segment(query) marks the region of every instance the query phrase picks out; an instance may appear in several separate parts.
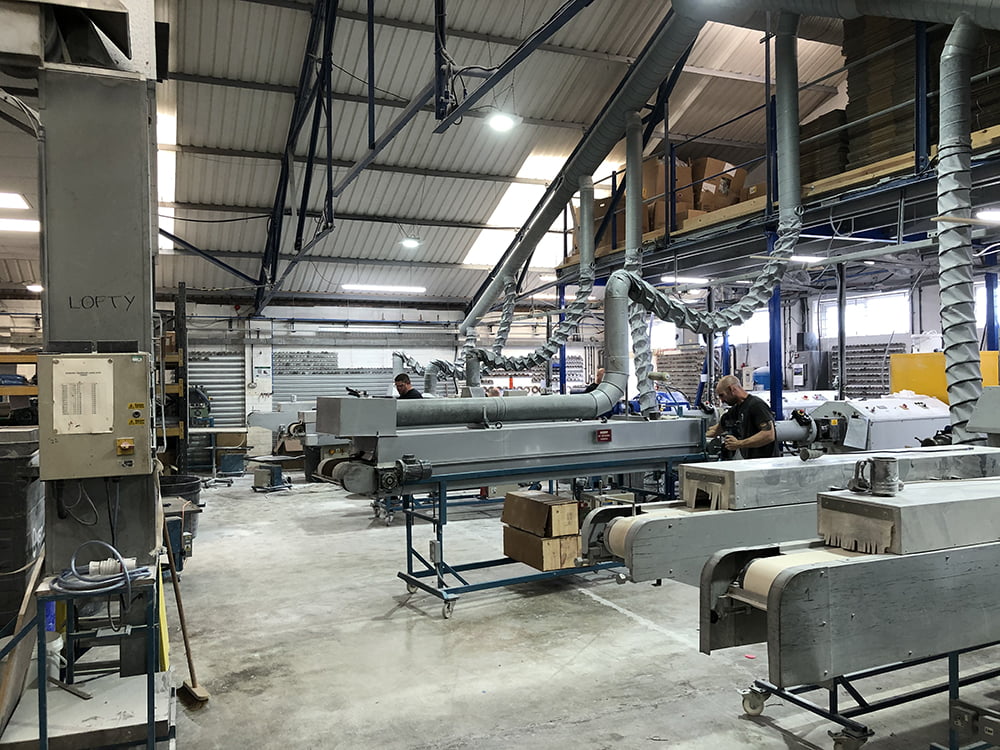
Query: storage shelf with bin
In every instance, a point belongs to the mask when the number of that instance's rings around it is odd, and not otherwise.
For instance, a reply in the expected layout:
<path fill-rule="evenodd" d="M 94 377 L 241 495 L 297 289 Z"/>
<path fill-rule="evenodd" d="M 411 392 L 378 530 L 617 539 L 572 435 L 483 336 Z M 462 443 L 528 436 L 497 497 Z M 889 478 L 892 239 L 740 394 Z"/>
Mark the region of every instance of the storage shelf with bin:
<path fill-rule="evenodd" d="M 38 386 L 24 382 L 5 384 L 0 383 L 0 416 L 6 423 L 23 425 L 37 424 L 37 406 Z M 15 371 L 19 365 L 37 366 L 37 353 L 7 352 L 0 354 L 0 373 L 12 378 L 21 374 Z"/>
<path fill-rule="evenodd" d="M 166 444 L 166 449 L 161 454 L 161 460 L 181 473 L 185 472 L 188 433 L 187 404 L 187 363 L 183 331 L 166 331 L 162 337 L 156 341 L 156 363 L 155 374 L 157 409 L 157 420 L 156 437 L 160 447 Z M 165 424 L 161 422 L 159 407 L 161 400 L 167 415 Z"/>

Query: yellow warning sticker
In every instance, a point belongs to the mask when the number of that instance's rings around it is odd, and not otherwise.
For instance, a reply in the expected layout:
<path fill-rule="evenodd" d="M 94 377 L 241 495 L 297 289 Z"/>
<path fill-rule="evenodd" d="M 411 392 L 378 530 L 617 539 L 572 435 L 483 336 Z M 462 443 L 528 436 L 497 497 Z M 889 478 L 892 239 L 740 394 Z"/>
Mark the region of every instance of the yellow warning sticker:
<path fill-rule="evenodd" d="M 132 402 L 128 404 L 128 410 L 134 410 L 138 409 L 141 410 L 146 408 L 146 404 L 143 402 Z"/>
<path fill-rule="evenodd" d="M 128 423 L 130 426 L 141 425 L 145 425 L 147 421 L 143 418 L 139 418 L 135 419 L 130 419 Z"/>

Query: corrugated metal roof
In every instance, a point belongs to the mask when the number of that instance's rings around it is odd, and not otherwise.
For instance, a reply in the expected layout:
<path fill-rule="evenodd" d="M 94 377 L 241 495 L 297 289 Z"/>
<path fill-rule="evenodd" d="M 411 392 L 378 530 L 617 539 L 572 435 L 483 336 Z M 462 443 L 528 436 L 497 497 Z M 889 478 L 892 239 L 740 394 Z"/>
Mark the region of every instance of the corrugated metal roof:
<path fill-rule="evenodd" d="M 334 293 L 346 281 L 425 285 L 432 298 L 468 298 L 483 279 L 483 271 L 454 266 L 413 266 L 408 260 L 460 265 L 479 234 L 472 228 L 409 225 L 405 222 L 485 223 L 507 190 L 508 183 L 366 170 L 335 201 L 335 213 L 402 219 L 403 227 L 381 221 L 339 221 L 335 230 L 309 253 L 343 262 L 302 263 L 286 280 L 287 290 L 318 294 Z M 548 42 L 580 53 L 538 50 L 479 104 L 554 123 L 590 123 L 626 72 L 625 58 L 635 58 L 666 14 L 669 4 L 654 0 L 595 0 Z M 167 16 L 172 24 L 172 67 L 189 75 L 296 86 L 311 15 L 300 10 L 238 0 L 169 0 Z M 433 114 L 420 112 L 376 159 L 380 165 L 514 176 L 530 154 L 566 157 L 581 139 L 581 130 L 525 124 L 504 136 L 489 130 L 480 117 L 470 117 L 441 135 L 433 134 Z M 181 145 L 274 154 L 283 151 L 294 98 L 287 93 L 178 81 L 162 87 L 161 105 L 168 110 L 176 99 L 178 141 Z M 177 155 L 176 202 L 267 209 L 274 198 L 281 163 L 273 159 L 182 152 Z M 499 63 L 514 48 L 495 39 L 524 39 L 562 5 L 562 0 L 509 3 L 468 0 L 449 4 L 448 26 L 490 39 L 449 36 L 448 51 L 459 65 Z M 762 103 L 765 90 L 759 82 L 683 74 L 670 104 L 676 132 L 698 133 Z M 408 101 L 432 79 L 433 33 L 380 22 L 376 27 L 376 82 L 380 99 Z M 177 210 L 176 234 L 208 251 L 260 253 L 266 241 L 267 220 L 240 220 L 236 213 Z M 762 33 L 709 23 L 695 48 L 688 65 L 740 75 L 764 75 Z M 340 17 L 334 34 L 334 90 L 352 96 L 366 96 L 367 44 L 364 22 Z M 160 256 L 156 284 L 165 289 L 185 280 L 193 288 L 229 288 L 243 284 L 228 272 L 189 254 Z M 334 158 L 349 161 L 360 159 L 368 149 L 367 106 L 362 103 L 334 101 L 331 119 Z M 800 41 L 800 78 L 808 81 L 842 64 L 838 46 Z M 433 4 L 377 0 L 377 15 L 406 23 L 433 25 Z M 764 140 L 762 113 L 714 131 L 714 139 L 760 144 Z M 401 107 L 377 107 L 375 128 L 380 135 L 401 113 Z M 319 209 L 326 187 L 324 169 L 317 167 L 308 205 Z M 719 154 L 731 161 L 748 152 L 702 145 L 689 147 L 689 155 Z M 250 257 L 226 260 L 256 278 L 260 263 Z M 805 114 L 830 94 L 809 90 L 801 95 Z M 419 235 L 424 243 L 414 252 L 398 245 L 404 232 Z M 282 252 L 289 253 L 295 221 L 285 218 Z M 341 10 L 365 13 L 365 0 L 341 1 Z M 306 150 L 308 126 L 297 144 L 300 154 Z M 295 167 L 296 185 L 302 185 L 302 165 Z M 335 168 L 332 175 L 338 183 L 347 169 Z M 325 131 L 321 132 L 319 152 L 325 154 Z"/>

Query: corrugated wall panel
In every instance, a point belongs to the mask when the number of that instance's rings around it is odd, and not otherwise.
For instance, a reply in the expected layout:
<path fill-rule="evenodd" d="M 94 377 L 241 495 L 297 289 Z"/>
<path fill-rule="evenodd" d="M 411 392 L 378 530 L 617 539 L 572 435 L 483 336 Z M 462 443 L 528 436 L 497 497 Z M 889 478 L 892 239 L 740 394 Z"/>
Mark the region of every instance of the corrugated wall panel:
<path fill-rule="evenodd" d="M 188 370 L 188 380 L 191 386 L 203 386 L 211 399 L 211 414 L 215 426 L 245 426 L 246 413 L 244 359 L 243 355 L 202 351 L 191 351 L 189 355 Z"/>

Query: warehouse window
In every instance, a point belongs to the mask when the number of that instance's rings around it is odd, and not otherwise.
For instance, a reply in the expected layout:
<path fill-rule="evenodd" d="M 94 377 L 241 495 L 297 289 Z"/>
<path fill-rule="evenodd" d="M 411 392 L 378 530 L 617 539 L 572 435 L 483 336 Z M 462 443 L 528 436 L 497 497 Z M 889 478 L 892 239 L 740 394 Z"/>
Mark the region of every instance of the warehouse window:
<path fill-rule="evenodd" d="M 732 346 L 768 342 L 770 338 L 770 319 L 769 312 L 766 308 L 757 311 L 741 325 L 730 327 L 729 332 L 729 341 Z"/>
<path fill-rule="evenodd" d="M 908 291 L 859 295 L 848 298 L 845 313 L 845 334 L 849 337 L 881 335 L 898 335 L 911 333 L 910 295 Z M 821 337 L 830 338 L 838 336 L 838 312 L 836 300 L 822 300 L 818 307 L 818 327 Z"/>

